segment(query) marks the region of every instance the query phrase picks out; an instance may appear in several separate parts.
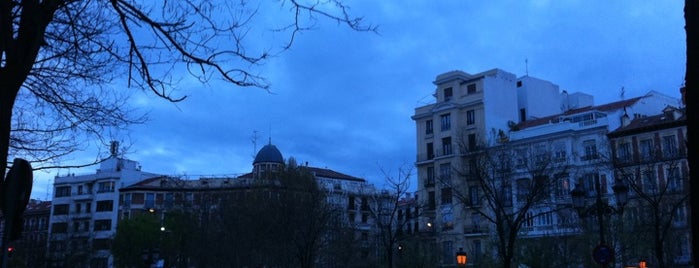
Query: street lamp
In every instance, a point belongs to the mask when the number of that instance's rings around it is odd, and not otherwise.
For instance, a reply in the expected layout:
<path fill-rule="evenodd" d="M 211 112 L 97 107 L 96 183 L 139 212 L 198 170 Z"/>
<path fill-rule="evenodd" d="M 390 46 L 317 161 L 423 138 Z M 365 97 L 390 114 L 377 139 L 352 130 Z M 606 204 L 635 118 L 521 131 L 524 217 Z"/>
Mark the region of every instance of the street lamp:
<path fill-rule="evenodd" d="M 592 206 L 585 209 L 585 199 L 586 193 L 579 183 L 576 186 L 570 193 L 572 198 L 573 207 L 576 209 L 581 219 L 591 215 L 596 215 L 599 225 L 599 233 L 600 241 L 598 246 L 593 249 L 593 260 L 604 267 L 609 264 L 614 256 L 614 252 L 613 249 L 605 244 L 604 229 L 604 214 L 622 213 L 628 199 L 628 187 L 621 180 L 617 179 L 612 187 L 616 200 L 617 207 L 615 208 L 602 200 L 601 191 L 601 186 L 599 176 L 595 176 L 596 203 Z"/>
<path fill-rule="evenodd" d="M 646 268 L 647 263 L 645 259 L 641 259 L 639 262 L 639 263 L 638 267 L 641 268 Z"/>
<path fill-rule="evenodd" d="M 462 248 L 459 248 L 459 250 L 456 254 L 456 260 L 458 265 L 461 266 L 465 266 L 467 262 L 467 256 L 465 252 L 464 252 Z"/>

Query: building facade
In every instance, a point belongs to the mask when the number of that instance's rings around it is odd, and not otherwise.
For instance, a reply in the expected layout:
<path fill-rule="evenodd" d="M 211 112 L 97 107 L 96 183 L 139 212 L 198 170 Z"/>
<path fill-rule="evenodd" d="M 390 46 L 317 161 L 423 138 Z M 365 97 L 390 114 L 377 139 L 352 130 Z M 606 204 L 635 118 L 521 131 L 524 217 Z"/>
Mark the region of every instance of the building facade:
<path fill-rule="evenodd" d="M 527 76 L 516 78 L 514 74 L 496 69 L 472 75 L 458 70 L 438 75 L 435 81 L 435 103 L 416 108 L 412 119 L 416 122 L 418 186 L 418 194 L 425 210 L 421 215 L 421 225 L 433 229 L 437 246 L 441 254 L 440 263 L 446 266 L 453 265 L 455 253 L 460 247 L 469 252 L 474 264 L 487 252 L 491 258 L 497 255 L 498 249 L 493 241 L 496 226 L 491 221 L 497 215 L 485 208 L 486 195 L 475 181 L 484 150 L 495 149 L 509 152 L 502 164 L 507 163 L 511 170 L 506 177 L 492 184 L 503 198 L 504 213 L 516 212 L 521 206 L 527 205 L 528 216 L 523 217 L 520 236 L 526 238 L 558 236 L 580 233 L 579 218 L 569 213 L 558 213 L 571 202 L 570 192 L 577 183 L 586 188 L 588 197 L 595 196 L 594 183 L 598 178 L 602 182 L 605 198 L 611 197 L 614 174 L 610 159 L 611 151 L 606 134 L 620 127 L 624 118 L 641 118 L 655 113 L 668 105 L 678 105 L 677 100 L 653 91 L 644 96 L 601 105 L 594 105 L 593 97 L 583 93 L 570 93 L 547 81 Z M 549 162 L 559 171 L 547 170 L 553 177 L 549 196 L 532 207 L 523 199 L 536 176 L 524 164 Z"/>
<path fill-rule="evenodd" d="M 31 199 L 28 203 L 23 215 L 24 224 L 22 234 L 19 240 L 11 242 L 8 246 L 8 256 L 11 256 L 8 262 L 11 266 L 22 264 L 28 267 L 46 267 L 47 263 L 46 253 L 48 237 L 48 231 L 51 202 Z M 0 237 L 4 236 L 4 220 L 0 215 Z"/>
<path fill-rule="evenodd" d="M 177 212 L 195 213 L 200 219 L 207 218 L 209 214 L 217 214 L 219 209 L 224 205 L 220 202 L 248 202 L 251 195 L 253 200 L 260 198 L 275 198 L 282 192 L 291 190 L 281 187 L 277 178 L 279 173 L 284 169 L 286 164 L 280 151 L 271 143 L 260 149 L 253 162 L 252 172 L 232 177 L 201 178 L 193 180 L 188 180 L 175 177 L 163 176 L 140 181 L 120 189 L 118 210 L 120 219 L 129 219 L 141 214 L 151 213 L 161 219 L 163 232 L 168 232 L 167 222 L 168 213 Z M 348 227 L 355 233 L 350 236 L 357 242 L 357 256 L 366 259 L 375 259 L 380 255 L 376 250 L 376 227 L 370 208 L 375 200 L 376 189 L 365 180 L 329 169 L 309 166 L 306 164 L 297 166 L 301 171 L 310 173 L 318 186 L 324 194 L 325 202 L 334 208 L 334 221 L 339 221 L 338 226 Z M 319 267 L 333 267 L 326 264 L 331 261 L 322 258 L 315 261 Z M 170 260 L 162 262 L 167 264 Z"/>
<path fill-rule="evenodd" d="M 624 120 L 621 127 L 608 134 L 613 156 L 613 164 L 615 176 L 625 181 L 630 187 L 629 200 L 624 217 L 626 224 L 624 228 L 636 235 L 624 238 L 623 245 L 629 260 L 644 258 L 653 266 L 676 267 L 691 267 L 690 221 L 688 205 L 689 170 L 687 159 L 686 115 L 684 109 L 668 106 L 662 112 L 656 115 Z M 647 238 L 639 241 L 637 237 Z"/>
<path fill-rule="evenodd" d="M 109 246 L 116 233 L 118 214 L 119 189 L 124 187 L 149 178 L 160 176 L 156 174 L 142 171 L 140 166 L 137 162 L 116 156 L 118 144 L 112 144 L 112 156 L 100 163 L 99 169 L 93 174 L 57 176 L 54 181 L 54 194 L 51 206 L 48 246 L 48 257 L 51 267 L 113 267 L 113 258 L 109 250 Z"/>

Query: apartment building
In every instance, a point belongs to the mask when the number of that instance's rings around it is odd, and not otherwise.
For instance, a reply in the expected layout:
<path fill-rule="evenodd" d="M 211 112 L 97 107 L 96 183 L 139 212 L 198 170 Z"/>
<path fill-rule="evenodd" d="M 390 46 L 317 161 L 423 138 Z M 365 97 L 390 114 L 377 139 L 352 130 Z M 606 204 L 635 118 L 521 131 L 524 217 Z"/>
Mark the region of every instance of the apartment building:
<path fill-rule="evenodd" d="M 621 126 L 608 134 L 613 157 L 612 161 L 615 175 L 630 185 L 629 200 L 624 217 L 624 228 L 636 235 L 627 237 L 622 240 L 627 260 L 636 261 L 643 256 L 650 265 L 658 266 L 661 261 L 665 267 L 691 267 L 690 221 L 687 197 L 689 193 L 689 169 L 687 161 L 687 138 L 685 109 L 668 106 L 661 113 L 646 117 L 624 118 Z M 639 242 L 638 237 L 648 238 Z M 658 252 L 663 252 L 662 257 L 658 257 Z"/>
<path fill-rule="evenodd" d="M 48 256 L 51 267 L 113 267 L 113 258 L 110 253 L 109 246 L 116 232 L 118 213 L 117 207 L 120 188 L 127 186 L 146 179 L 161 176 L 157 174 L 142 171 L 138 162 L 118 157 L 118 143 L 114 142 L 111 148 L 111 156 L 100 163 L 99 169 L 93 174 L 57 176 L 54 180 L 54 194 L 51 206 L 48 248 Z"/>
<path fill-rule="evenodd" d="M 610 190 L 613 183 L 613 173 L 601 155 L 608 155 L 606 133 L 621 126 L 622 114 L 638 117 L 650 115 L 668 105 L 677 105 L 677 100 L 654 91 L 637 98 L 596 106 L 592 96 L 584 93 L 569 93 L 551 82 L 527 76 L 519 77 L 498 68 L 473 75 L 457 70 L 438 75 L 435 81 L 435 103 L 416 108 L 412 119 L 416 122 L 418 186 L 418 196 L 425 209 L 421 215 L 421 226 L 435 232 L 435 239 L 440 252 L 442 265 L 453 265 L 454 255 L 459 247 L 467 250 L 475 262 L 484 252 L 498 252 L 492 241 L 494 226 L 482 214 L 483 193 L 470 181 L 478 154 L 482 149 L 497 147 L 512 151 L 512 159 L 515 170 L 511 175 L 511 182 L 497 186 L 510 197 L 511 209 L 516 209 L 522 192 L 518 187 L 518 178 L 525 182 L 533 177 L 515 169 L 526 161 L 541 159 L 554 160 L 571 166 L 569 170 L 559 173 L 548 205 L 533 208 L 532 217 L 523 224 L 523 235 L 532 237 L 575 232 L 575 228 L 562 227 L 559 223 L 564 221 L 546 210 L 555 210 L 551 203 L 570 204 L 570 191 L 575 184 L 581 183 L 591 192 L 593 181 L 600 176 L 603 181 L 612 181 L 603 185 Z"/>
<path fill-rule="evenodd" d="M 47 263 L 46 254 L 46 250 L 51 202 L 31 199 L 28 203 L 23 215 L 24 225 L 21 237 L 16 241 L 9 243 L 8 255 L 11 257 L 8 262 L 10 266 L 17 264 L 22 264 L 28 267 L 46 267 Z M 0 238 L 4 233 L 4 219 L 0 214 Z"/>

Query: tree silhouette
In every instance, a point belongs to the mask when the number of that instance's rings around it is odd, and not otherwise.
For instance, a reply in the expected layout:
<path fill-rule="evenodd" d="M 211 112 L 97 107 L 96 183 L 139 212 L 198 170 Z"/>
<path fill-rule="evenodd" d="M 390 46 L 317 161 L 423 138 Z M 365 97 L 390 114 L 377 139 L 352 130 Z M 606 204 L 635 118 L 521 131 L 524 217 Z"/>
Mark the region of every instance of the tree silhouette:
<path fill-rule="evenodd" d="M 131 124 L 144 122 L 145 118 L 127 107 L 127 92 L 113 89 L 115 81 L 123 81 L 127 86 L 149 91 L 166 100 L 175 102 L 184 100 L 187 96 L 175 96 L 172 91 L 172 86 L 187 76 L 204 83 L 214 79 L 220 79 L 237 86 L 269 89 L 269 82 L 254 68 L 290 47 L 299 33 L 311 29 L 318 20 L 330 20 L 359 31 L 375 31 L 377 27 L 364 25 L 362 19 L 349 15 L 347 6 L 340 0 L 302 2 L 293 0 L 270 4 L 253 4 L 246 1 L 214 1 L 192 0 L 175 1 L 95 0 L 80 1 L 74 0 L 0 0 L 0 113 L 0 166 L 6 167 L 8 155 L 26 158 L 46 165 L 35 164 L 35 168 L 48 168 L 63 156 L 86 146 L 84 141 L 98 139 L 106 145 L 108 132 L 122 130 Z M 265 16 L 274 16 L 276 25 L 265 25 Z M 6 170 L 1 168 L 0 177 L 4 177 Z M 273 35 L 268 40 L 263 35 Z"/>

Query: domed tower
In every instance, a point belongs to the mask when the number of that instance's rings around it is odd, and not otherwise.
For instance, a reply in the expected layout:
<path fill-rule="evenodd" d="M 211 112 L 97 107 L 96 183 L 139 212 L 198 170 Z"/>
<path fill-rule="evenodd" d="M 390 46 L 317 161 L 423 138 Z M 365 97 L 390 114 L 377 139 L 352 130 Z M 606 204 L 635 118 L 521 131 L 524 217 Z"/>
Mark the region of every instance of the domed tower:
<path fill-rule="evenodd" d="M 262 178 L 268 176 L 272 173 L 278 172 L 282 167 L 284 163 L 284 160 L 281 153 L 276 146 L 271 144 L 271 142 L 260 149 L 255 158 L 253 164 L 253 176 L 256 178 Z"/>

